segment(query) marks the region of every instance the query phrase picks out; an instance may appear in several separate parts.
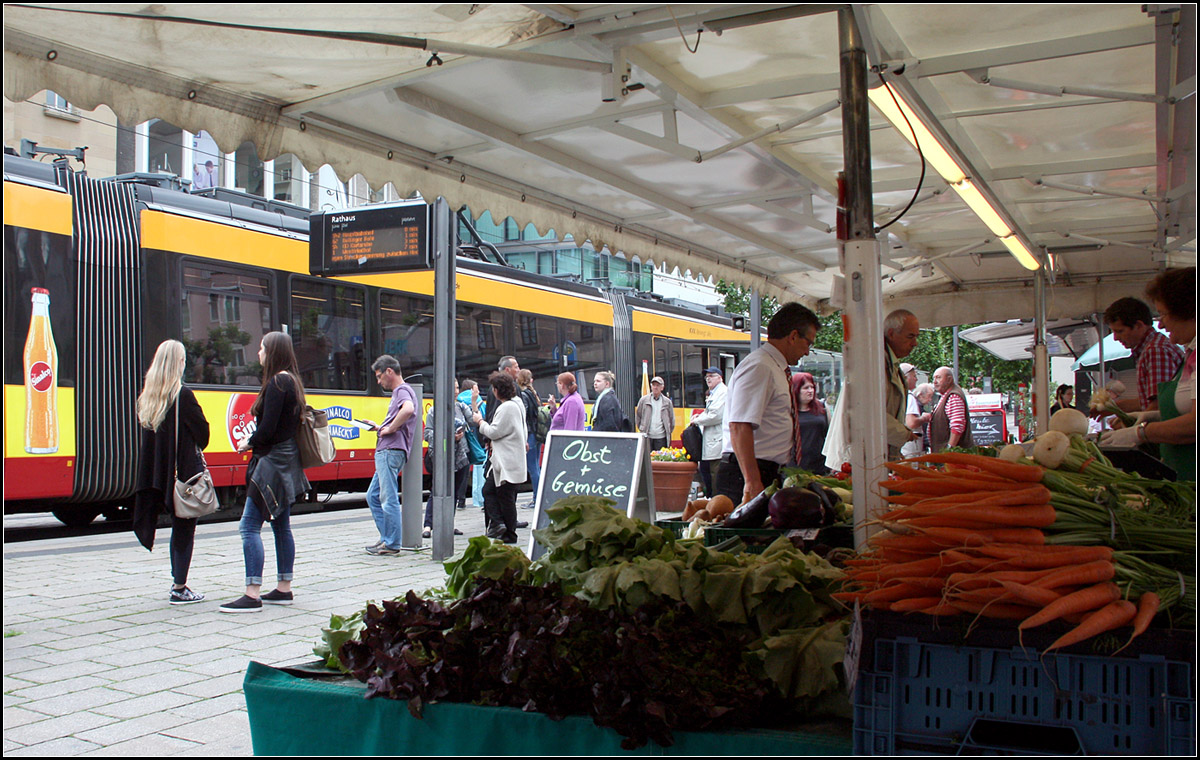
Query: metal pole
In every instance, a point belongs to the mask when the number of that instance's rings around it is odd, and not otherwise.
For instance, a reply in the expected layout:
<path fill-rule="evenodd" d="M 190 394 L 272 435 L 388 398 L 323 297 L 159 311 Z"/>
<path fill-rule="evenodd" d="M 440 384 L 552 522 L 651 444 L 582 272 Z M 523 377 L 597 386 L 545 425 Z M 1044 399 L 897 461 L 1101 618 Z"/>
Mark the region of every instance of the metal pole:
<path fill-rule="evenodd" d="M 457 245 L 452 213 L 446 200 L 440 196 L 433 205 L 431 246 L 433 250 L 435 275 L 435 311 L 434 326 L 435 344 L 434 367 L 434 431 L 432 440 L 434 469 L 431 482 L 432 526 L 432 560 L 443 561 L 453 555 L 454 503 L 453 483 L 454 461 L 454 349 L 456 345 L 456 307 L 455 286 Z"/>
<path fill-rule="evenodd" d="M 1036 430 L 1039 435 L 1048 431 L 1049 419 L 1049 360 L 1046 339 L 1046 271 L 1044 267 L 1037 270 L 1034 277 L 1035 313 L 1034 378 L 1034 389 L 1036 424 Z"/>
<path fill-rule="evenodd" d="M 865 50 L 852 8 L 848 6 L 838 11 L 843 144 L 845 181 L 847 190 L 846 207 L 848 240 L 875 240 L 871 171 L 869 101 L 867 94 L 867 63 Z"/>
<path fill-rule="evenodd" d="M 1106 325 L 1102 314 L 1096 314 L 1097 330 L 1099 336 L 1098 351 L 1098 382 L 1093 389 L 1094 394 L 1098 389 L 1106 386 L 1104 344 L 1106 329 Z M 1102 432 L 1106 427 L 1105 421 L 1108 417 L 1103 415 L 1099 418 Z"/>
<path fill-rule="evenodd" d="M 757 349 L 760 343 L 761 329 L 761 301 L 758 289 L 752 289 L 750 299 L 750 318 L 751 350 Z"/>
<path fill-rule="evenodd" d="M 960 375 L 959 364 L 959 326 L 956 325 L 952 327 L 952 353 L 953 371 L 956 382 L 962 385 L 962 379 Z"/>
<path fill-rule="evenodd" d="M 842 243 L 842 267 L 845 286 L 846 348 L 844 355 L 846 384 L 840 404 L 848 401 L 847 423 L 849 427 L 854 484 L 853 493 L 856 547 L 862 549 L 872 531 L 866 527 L 868 515 L 879 513 L 883 505 L 876 486 L 883 478 L 887 448 L 884 415 L 886 386 L 882 321 L 881 249 L 874 232 L 865 49 L 850 7 L 838 11 L 845 188 L 845 238 Z"/>

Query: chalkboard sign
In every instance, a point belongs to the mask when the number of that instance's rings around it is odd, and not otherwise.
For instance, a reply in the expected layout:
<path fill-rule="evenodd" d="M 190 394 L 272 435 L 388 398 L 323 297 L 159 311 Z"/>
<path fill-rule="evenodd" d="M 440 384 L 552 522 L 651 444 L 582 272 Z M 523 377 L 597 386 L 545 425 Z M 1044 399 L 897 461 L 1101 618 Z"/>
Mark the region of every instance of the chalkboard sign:
<path fill-rule="evenodd" d="M 337 275 L 422 270 L 431 269 L 429 242 L 429 207 L 423 200 L 319 213 L 310 216 L 310 272 L 315 275 Z"/>
<path fill-rule="evenodd" d="M 550 432 L 544 446 L 541 467 L 541 479 L 535 501 L 534 529 L 544 529 L 550 522 L 545 510 L 561 499 L 576 496 L 593 496 L 611 499 L 616 502 L 616 508 L 630 516 L 652 523 L 655 518 L 647 441 L 644 434 L 557 430 Z M 531 536 L 528 555 L 536 560 L 546 550 Z"/>
<path fill-rule="evenodd" d="M 993 411 L 989 412 L 971 411 L 970 416 L 970 422 L 974 446 L 986 446 L 998 443 L 1007 443 L 1008 439 L 1006 417 L 1004 411 Z"/>

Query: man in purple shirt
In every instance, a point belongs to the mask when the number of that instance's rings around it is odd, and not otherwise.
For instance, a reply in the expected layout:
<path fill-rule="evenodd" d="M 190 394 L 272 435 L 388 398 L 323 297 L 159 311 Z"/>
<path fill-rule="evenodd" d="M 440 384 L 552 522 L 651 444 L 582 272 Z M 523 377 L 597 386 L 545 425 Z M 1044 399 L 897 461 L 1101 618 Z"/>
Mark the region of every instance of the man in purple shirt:
<path fill-rule="evenodd" d="M 375 456 L 375 472 L 365 497 L 381 536 L 378 542 L 366 548 L 367 553 L 374 555 L 398 555 L 401 545 L 401 508 L 398 486 L 398 478 L 405 464 L 416 433 L 419 417 L 415 412 L 419 403 L 413 388 L 403 380 L 399 363 L 392 355 L 382 355 L 371 366 L 381 388 L 392 393 L 387 415 L 380 426 L 368 420 L 362 421 L 379 434 Z"/>

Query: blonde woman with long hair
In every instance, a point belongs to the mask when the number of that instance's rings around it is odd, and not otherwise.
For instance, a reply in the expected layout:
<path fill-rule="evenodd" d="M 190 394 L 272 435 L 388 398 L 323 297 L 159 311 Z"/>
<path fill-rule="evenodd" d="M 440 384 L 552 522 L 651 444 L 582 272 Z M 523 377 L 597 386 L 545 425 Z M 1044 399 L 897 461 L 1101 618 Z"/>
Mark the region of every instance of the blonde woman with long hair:
<path fill-rule="evenodd" d="M 146 376 L 144 388 L 137 401 L 137 415 L 141 432 L 140 465 L 134 508 L 134 531 L 142 545 L 152 551 L 159 514 L 164 512 L 172 517 L 170 554 L 173 582 L 168 601 L 174 605 L 193 604 L 203 600 L 204 596 L 187 588 L 187 577 L 191 562 L 197 519 L 175 517 L 173 499 L 175 478 L 187 480 L 204 469 L 201 451 L 209 442 L 209 426 L 192 390 L 181 382 L 187 360 L 184 346 L 177 340 L 167 340 L 159 345 Z"/>

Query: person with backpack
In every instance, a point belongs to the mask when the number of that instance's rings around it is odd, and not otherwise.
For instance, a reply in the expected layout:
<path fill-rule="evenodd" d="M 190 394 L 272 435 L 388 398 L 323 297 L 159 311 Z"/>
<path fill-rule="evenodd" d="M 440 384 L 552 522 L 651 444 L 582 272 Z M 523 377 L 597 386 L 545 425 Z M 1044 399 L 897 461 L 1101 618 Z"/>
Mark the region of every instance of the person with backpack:
<path fill-rule="evenodd" d="M 455 378 L 454 423 L 454 493 L 456 509 L 463 509 L 465 505 L 465 492 L 470 473 L 470 464 L 466 434 L 468 422 L 471 416 L 470 408 L 457 398 L 459 391 L 459 383 Z M 434 407 L 431 406 L 426 417 L 424 432 L 424 440 L 430 444 L 426 451 L 425 469 L 431 472 L 436 463 L 433 456 L 434 416 Z M 423 538 L 430 538 L 432 534 L 433 518 L 433 499 L 427 499 L 422 534 Z M 454 527 L 454 535 L 464 535 L 460 529 Z"/>
<path fill-rule="evenodd" d="M 541 406 L 541 400 L 533 386 L 533 379 L 532 372 L 527 369 L 521 369 L 518 374 L 519 394 L 525 406 L 526 412 L 526 425 L 528 432 L 526 463 L 529 480 L 533 488 L 535 496 L 540 478 L 540 445 L 537 439 L 538 417 Z M 532 507 L 532 501 L 528 506 Z"/>

